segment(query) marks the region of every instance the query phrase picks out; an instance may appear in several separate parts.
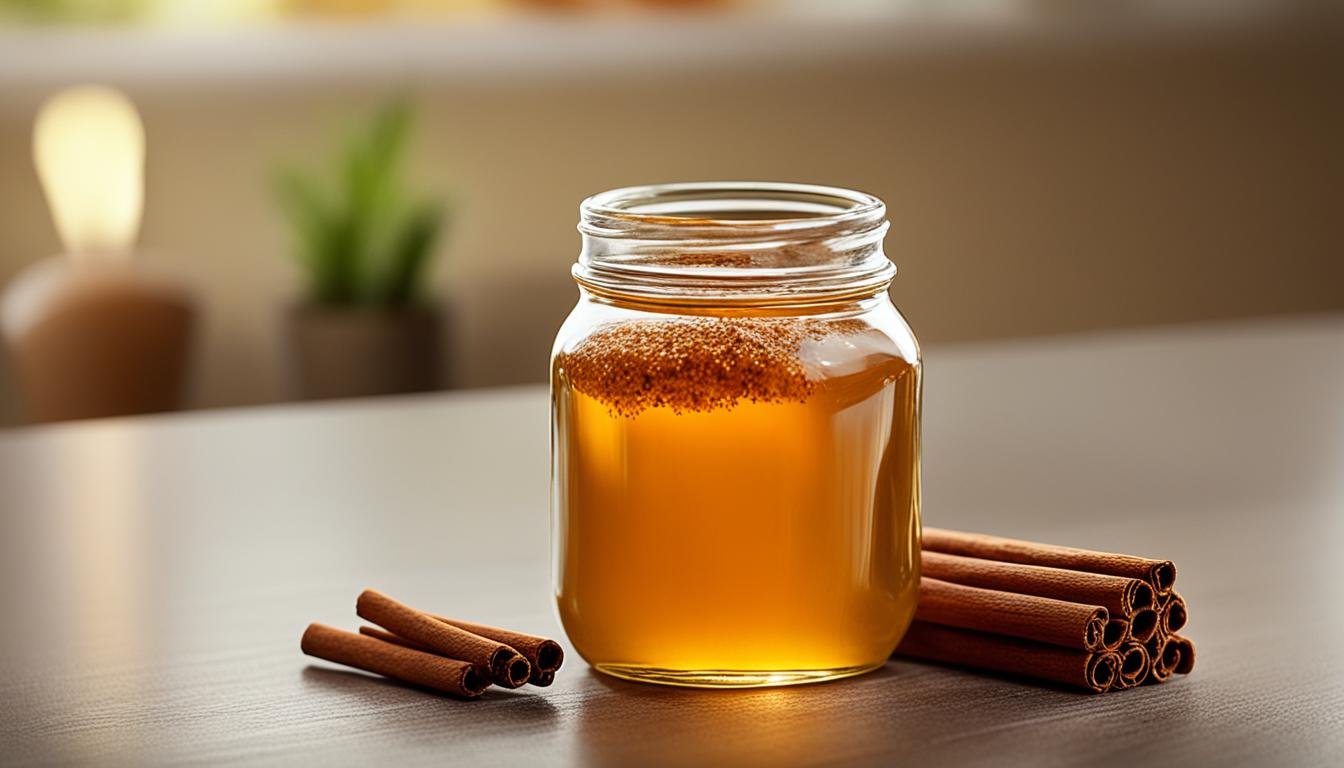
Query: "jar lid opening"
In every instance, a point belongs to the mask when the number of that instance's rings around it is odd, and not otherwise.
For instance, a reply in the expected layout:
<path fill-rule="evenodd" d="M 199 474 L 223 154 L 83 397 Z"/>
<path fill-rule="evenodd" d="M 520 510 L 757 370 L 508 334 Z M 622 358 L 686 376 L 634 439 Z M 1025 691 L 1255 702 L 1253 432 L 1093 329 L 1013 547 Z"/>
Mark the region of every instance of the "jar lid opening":
<path fill-rule="evenodd" d="M 865 193 L 835 187 L 777 182 L 693 182 L 620 188 L 594 195 L 581 203 L 580 231 L 597 236 L 674 240 L 715 235 L 735 239 L 750 238 L 758 227 L 770 232 L 812 230 L 866 223 L 875 227 L 885 218 L 885 207 L 880 199 Z"/>
<path fill-rule="evenodd" d="M 808 301 L 831 296 L 869 294 L 885 289 L 896 269 L 883 253 L 881 241 L 888 227 L 884 203 L 873 195 L 834 187 L 772 182 L 697 182 L 623 188 L 597 194 L 581 203 L 579 228 L 585 243 L 573 276 L 585 287 L 603 293 L 684 300 L 689 297 L 716 302 Z"/>

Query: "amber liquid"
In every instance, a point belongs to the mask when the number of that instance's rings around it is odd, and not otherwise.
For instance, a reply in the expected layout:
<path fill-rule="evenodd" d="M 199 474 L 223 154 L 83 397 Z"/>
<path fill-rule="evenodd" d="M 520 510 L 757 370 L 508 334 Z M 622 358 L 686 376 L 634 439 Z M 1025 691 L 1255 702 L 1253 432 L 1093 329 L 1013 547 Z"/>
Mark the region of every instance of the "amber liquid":
<path fill-rule="evenodd" d="M 919 370 L 894 353 L 847 343 L 829 346 L 823 374 L 804 402 L 737 402 L 728 407 L 691 411 L 655 406 L 632 416 L 615 413 L 608 404 L 571 386 L 560 363 L 556 377 L 557 602 L 566 631 L 579 653 L 599 670 L 619 676 L 675 684 L 707 686 L 778 685 L 854 675 L 885 663 L 913 616 L 918 586 Z"/>

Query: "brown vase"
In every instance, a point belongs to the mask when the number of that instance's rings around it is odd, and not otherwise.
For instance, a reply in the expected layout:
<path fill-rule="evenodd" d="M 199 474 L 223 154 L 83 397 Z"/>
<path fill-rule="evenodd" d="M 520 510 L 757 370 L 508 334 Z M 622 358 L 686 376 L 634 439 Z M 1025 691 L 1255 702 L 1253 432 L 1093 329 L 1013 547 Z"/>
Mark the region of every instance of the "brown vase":
<path fill-rule="evenodd" d="M 295 308 L 287 316 L 288 353 L 291 391 L 295 397 L 307 400 L 386 395 L 432 391 L 441 388 L 441 315 L 436 307 L 378 308 L 331 308 L 307 305 Z"/>
<path fill-rule="evenodd" d="M 165 412 L 181 408 L 187 386 L 196 313 L 194 303 L 188 291 L 168 277 L 128 265 L 79 264 L 65 257 L 36 262 L 15 278 L 0 297 L 0 321 L 23 393 L 27 420 L 44 422 Z"/>

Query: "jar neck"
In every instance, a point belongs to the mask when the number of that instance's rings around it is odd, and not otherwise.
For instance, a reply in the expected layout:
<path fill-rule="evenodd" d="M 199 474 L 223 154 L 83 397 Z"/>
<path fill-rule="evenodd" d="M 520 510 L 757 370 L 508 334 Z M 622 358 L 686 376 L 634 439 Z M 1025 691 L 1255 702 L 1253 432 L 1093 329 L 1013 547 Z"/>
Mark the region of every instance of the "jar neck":
<path fill-rule="evenodd" d="M 581 204 L 582 253 L 572 272 L 579 285 L 596 296 L 648 303 L 687 306 L 790 306 L 832 303 L 874 296 L 887 289 L 897 270 L 882 250 L 882 239 L 888 227 L 883 203 L 873 196 L 842 189 L 798 184 L 721 182 L 676 184 L 619 189 L 593 196 Z"/>

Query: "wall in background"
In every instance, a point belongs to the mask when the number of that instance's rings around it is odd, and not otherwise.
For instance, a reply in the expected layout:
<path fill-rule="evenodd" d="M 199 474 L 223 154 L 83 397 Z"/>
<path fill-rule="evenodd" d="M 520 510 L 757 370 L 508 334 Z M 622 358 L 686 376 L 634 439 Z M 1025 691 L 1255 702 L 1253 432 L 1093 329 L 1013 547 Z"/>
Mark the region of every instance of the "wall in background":
<path fill-rule="evenodd" d="M 892 293 L 924 341 L 934 343 L 1288 312 L 1344 309 L 1344 219 L 1338 210 L 1344 173 L 1344 53 L 1329 34 L 1259 31 L 1166 39 L 1019 40 L 1010 45 L 874 49 L 861 55 L 680 68 L 482 77 L 416 72 L 351 79 L 217 80 L 202 88 L 171 82 L 125 84 L 143 111 L 149 139 L 148 197 L 141 241 L 149 261 L 184 273 L 196 287 L 206 309 L 194 402 L 203 407 L 267 403 L 282 398 L 280 315 L 300 290 L 285 231 L 268 194 L 267 175 L 275 160 L 324 147 L 340 120 L 404 85 L 420 102 L 415 175 L 422 186 L 451 190 L 460 206 L 433 285 L 450 302 L 453 381 L 463 387 L 545 380 L 550 339 L 577 296 L 567 271 L 577 252 L 576 206 L 583 196 L 609 187 L 659 181 L 732 178 L 812 181 L 864 189 L 887 199 L 893 224 L 887 248 L 901 269 Z M 31 121 L 42 91 L 6 88 L 0 113 L 0 280 L 58 247 L 29 158 Z M 14 418 L 15 387 L 6 378 L 0 388 L 0 418 Z"/>

